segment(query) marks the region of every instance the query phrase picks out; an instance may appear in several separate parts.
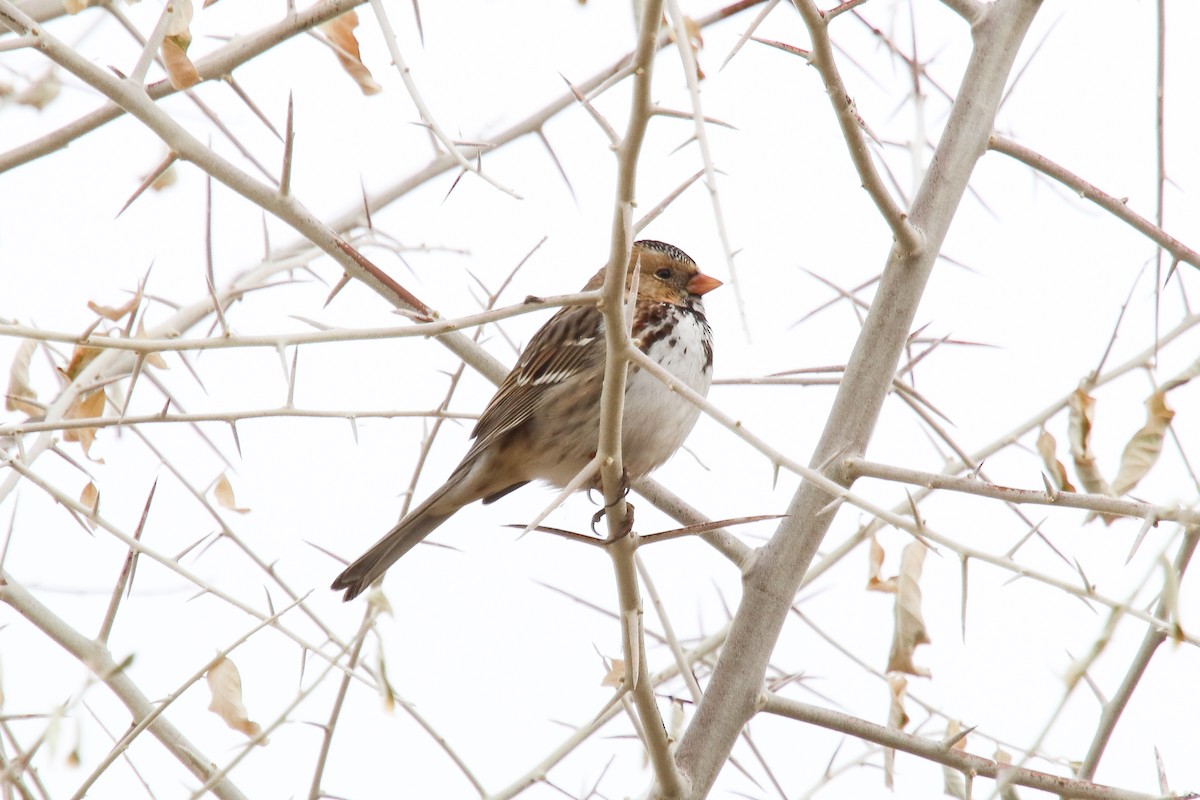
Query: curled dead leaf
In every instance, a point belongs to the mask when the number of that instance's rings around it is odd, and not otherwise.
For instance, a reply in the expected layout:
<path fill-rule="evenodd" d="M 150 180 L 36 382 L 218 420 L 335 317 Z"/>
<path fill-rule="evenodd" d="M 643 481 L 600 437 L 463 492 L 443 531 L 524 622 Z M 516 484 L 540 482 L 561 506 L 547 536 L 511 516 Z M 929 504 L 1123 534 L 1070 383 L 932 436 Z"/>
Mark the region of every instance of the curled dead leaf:
<path fill-rule="evenodd" d="M 60 369 L 61 373 L 70 380 L 75 380 L 82 372 L 101 352 L 100 348 L 80 344 L 75 346 L 72 352 L 72 356 L 66 367 Z"/>
<path fill-rule="evenodd" d="M 214 485 L 213 494 L 219 505 L 229 510 L 242 514 L 248 513 L 250 509 L 237 506 L 232 487 L 226 475 L 222 474 Z"/>
<path fill-rule="evenodd" d="M 171 86 L 177 90 L 187 89 L 199 83 L 201 79 L 197 69 L 187 56 L 185 46 L 181 44 L 181 39 L 177 37 L 165 37 L 160 48 L 162 58 Z"/>
<path fill-rule="evenodd" d="M 170 11 L 166 32 L 160 50 L 163 62 L 170 84 L 177 90 L 185 89 L 199 83 L 201 79 L 197 70 L 186 54 L 192 40 L 190 25 L 193 15 L 192 0 L 171 0 Z"/>
<path fill-rule="evenodd" d="M 1079 388 L 1069 397 L 1068 439 L 1077 475 L 1087 492 L 1113 496 L 1112 488 L 1100 472 L 1090 446 L 1090 438 L 1094 423 L 1096 401 L 1083 388 Z"/>
<path fill-rule="evenodd" d="M 610 666 L 609 670 L 603 678 L 600 685 L 605 687 L 618 688 L 623 684 L 625 672 L 624 659 L 613 659 Z"/>
<path fill-rule="evenodd" d="M 239 731 L 250 737 L 257 737 L 262 730 L 259 724 L 248 719 L 248 714 L 243 702 L 240 674 L 235 664 L 227 658 L 223 658 L 207 671 L 206 678 L 213 697 L 208 709 L 219 716 L 231 728 Z M 263 747 L 269 742 L 264 738 L 258 743 Z"/>
<path fill-rule="evenodd" d="M 1169 380 L 1162 384 L 1161 389 L 1164 393 L 1181 386 L 1187 383 L 1194 378 L 1200 375 L 1200 357 L 1183 371 Z"/>
<path fill-rule="evenodd" d="M 159 369 L 169 369 L 169 366 L 163 357 L 160 353 L 151 351 L 144 354 L 146 363 Z M 144 325 L 144 319 L 139 319 L 135 338 L 143 339 L 147 338 Z"/>
<path fill-rule="evenodd" d="M 1038 437 L 1036 445 L 1039 454 L 1054 486 L 1061 491 L 1074 492 L 1077 490 L 1069 479 L 1064 465 L 1057 458 L 1056 450 L 1057 444 L 1055 439 L 1044 427 Z"/>
<path fill-rule="evenodd" d="M 885 579 L 881 577 L 881 571 L 885 556 L 885 551 L 873 534 L 870 541 L 869 556 L 869 576 L 866 588 L 870 591 L 875 591 L 893 594 L 896 590 L 896 578 Z"/>
<path fill-rule="evenodd" d="M 1123 452 L 1119 471 L 1112 485 L 1112 490 L 1118 497 L 1133 489 L 1155 464 L 1162 450 L 1164 437 L 1176 413 L 1166 405 L 1165 391 L 1160 389 L 1152 394 L 1145 402 L 1147 409 L 1147 422 L 1128 442 Z"/>
<path fill-rule="evenodd" d="M 94 516 L 98 509 L 99 499 L 99 494 L 98 489 L 93 482 L 89 481 L 81 493 L 79 500 L 80 504 L 86 507 L 90 512 Z M 85 520 L 90 529 L 95 530 L 97 524 L 90 518 Z"/>
<path fill-rule="evenodd" d="M 907 685 L 907 679 L 898 674 L 892 674 L 887 677 L 889 692 L 889 702 L 888 727 L 902 730 L 909 723 L 909 718 L 904 708 Z"/>
<path fill-rule="evenodd" d="M 77 419 L 82 420 L 100 418 L 103 414 L 106 402 L 106 396 L 103 389 L 100 389 L 78 396 L 64 416 L 69 420 Z M 76 441 L 80 443 L 85 455 L 90 458 L 90 448 L 97 436 L 97 428 L 91 427 L 69 428 L 64 431 L 64 440 L 70 442 Z"/>
<path fill-rule="evenodd" d="M 359 44 L 353 32 L 359 23 L 357 12 L 350 10 L 318 26 L 332 45 L 342 67 L 358 84 L 364 95 L 374 95 L 382 91 L 382 87 L 374 79 L 371 73 L 362 61 Z"/>
<path fill-rule="evenodd" d="M 895 612 L 895 624 L 887 668 L 888 672 L 900 672 L 925 677 L 931 677 L 928 668 L 916 666 L 912 660 L 916 646 L 930 642 L 925 625 L 921 608 L 922 594 L 919 583 L 927 548 L 919 542 L 913 541 L 906 546 L 902 554 L 900 572 L 897 578 L 897 586 L 894 606 Z"/>
<path fill-rule="evenodd" d="M 33 417 L 41 417 L 43 408 L 36 402 L 37 394 L 30 382 L 29 369 L 31 358 L 37 346 L 34 340 L 22 340 L 10 368 L 9 384 L 7 389 L 5 407 L 9 411 L 18 411 Z"/>
<path fill-rule="evenodd" d="M 1179 596 L 1180 588 L 1180 576 L 1173 564 L 1161 555 L 1159 560 L 1164 572 L 1163 586 L 1160 593 L 1160 603 L 1166 619 L 1170 621 L 1170 637 L 1175 645 L 1181 644 L 1186 638 L 1180 618 Z"/>
<path fill-rule="evenodd" d="M 117 321 L 134 311 L 140 302 L 141 298 L 141 294 L 137 293 L 130 300 L 118 307 L 113 307 L 100 304 L 89 300 L 87 306 L 90 310 L 111 321 Z"/>

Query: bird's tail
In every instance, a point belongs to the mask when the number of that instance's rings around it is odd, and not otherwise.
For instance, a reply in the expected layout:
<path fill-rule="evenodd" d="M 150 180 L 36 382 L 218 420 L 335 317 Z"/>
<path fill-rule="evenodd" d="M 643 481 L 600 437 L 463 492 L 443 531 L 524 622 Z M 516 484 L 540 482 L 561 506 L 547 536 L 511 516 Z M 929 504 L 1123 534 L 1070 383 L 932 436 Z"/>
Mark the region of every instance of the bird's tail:
<path fill-rule="evenodd" d="M 334 590 L 344 590 L 344 601 L 349 601 L 361 593 L 401 557 L 424 539 L 465 504 L 446 497 L 455 482 L 449 481 L 416 509 L 399 522 L 393 529 L 343 571 L 330 586 Z"/>

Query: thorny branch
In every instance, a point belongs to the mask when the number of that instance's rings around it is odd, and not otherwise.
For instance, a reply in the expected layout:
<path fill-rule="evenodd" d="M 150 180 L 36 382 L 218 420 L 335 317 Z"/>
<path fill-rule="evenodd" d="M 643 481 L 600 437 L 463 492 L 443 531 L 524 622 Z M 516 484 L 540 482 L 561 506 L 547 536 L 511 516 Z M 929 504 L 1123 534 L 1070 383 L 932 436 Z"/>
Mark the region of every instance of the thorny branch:
<path fill-rule="evenodd" d="M 391 332 L 349 332 L 325 331 L 310 334 L 290 335 L 279 337 L 261 337 L 260 341 L 252 337 L 233 336 L 226 340 L 215 338 L 186 341 L 179 339 L 158 338 L 149 340 L 117 340 L 110 344 L 99 338 L 89 340 L 89 344 L 115 349 L 120 348 L 130 351 L 144 353 L 159 350 L 172 350 L 205 349 L 219 347 L 262 346 L 278 347 L 281 339 L 293 344 L 321 341 L 341 341 L 356 338 L 369 338 L 381 335 L 387 336 L 424 335 L 460 330 L 467 326 L 481 324 L 483 320 L 465 319 L 455 321 L 430 323 L 426 325 L 406 326 Z M 882 477 L 891 477 L 901 480 L 910 480 L 932 486 L 936 484 L 943 489 L 957 489 L 987 496 L 995 496 L 997 492 L 1008 492 L 1002 487 L 992 487 L 985 483 L 967 478 L 947 479 L 937 475 L 909 470 L 894 472 L 891 468 L 872 464 L 852 457 L 841 462 L 852 474 L 877 474 Z M 609 719 L 621 707 L 615 702 L 620 698 L 621 692 L 592 725 L 580 727 L 555 753 L 532 768 L 525 776 L 496 796 L 513 796 L 536 781 L 543 780 L 547 770 L 580 742 L 595 733 L 603 719 Z M 1144 227 L 1149 224 L 1135 215 L 1120 216 L 1124 204 L 1099 193 L 1101 204 L 1165 247 L 1174 255 L 1184 261 L 1195 264 L 1193 252 L 1163 232 L 1159 226 Z M 1118 505 L 1106 506 L 1102 504 L 1108 499 L 1095 496 L 1088 496 L 1079 500 L 1079 507 L 1090 508 L 1097 503 L 1110 511 L 1116 511 L 1152 518 L 1168 518 L 1162 514 L 1179 513 L 1183 515 L 1180 519 L 1190 520 L 1194 512 L 1173 510 L 1147 504 L 1116 500 L 1110 501 Z M 708 540 L 743 571 L 748 573 L 761 554 L 748 548 L 730 534 L 704 534 Z M 82 421 L 65 421 L 51 414 L 45 422 L 35 423 L 22 427 L 18 424 L 0 429 L 0 435 L 20 436 L 26 433 L 48 433 L 52 431 L 83 427 L 97 427 L 94 420 Z M 128 371 L 128 365 L 133 362 L 128 353 L 108 353 L 104 370 L 99 369 L 88 378 L 92 383 L 83 382 L 66 390 L 63 396 L 68 399 L 75 393 L 90 386 L 103 385 L 114 380 L 112 371 L 114 367 Z M 693 509 L 689 509 L 679 500 L 655 485 L 652 481 L 645 481 L 636 488 L 645 490 L 645 494 L 654 498 L 654 502 L 662 507 L 671 509 L 671 514 L 690 522 L 698 522 L 702 520 Z M 453 168 L 455 159 L 441 158 L 433 161 L 427 169 L 370 201 L 374 208 L 389 201 L 389 197 L 399 196 L 396 192 L 403 193 L 440 171 Z M 529 131 L 540 132 L 540 125 L 568 103 L 564 101 L 563 106 L 550 105 L 539 115 L 535 115 L 504 132 L 496 141 L 508 141 Z M 1156 618 L 1144 612 L 1134 612 L 1130 615 L 1148 623 L 1147 640 L 1161 641 L 1168 631 L 1168 625 L 1159 613 Z M 24 336 L 52 341 L 77 342 L 79 337 L 69 334 L 52 334 L 13 326 L 8 330 L 0 331 L 9 335 Z M 1013 559 L 996 559 L 995 563 L 1027 578 L 1043 582 L 1047 585 L 1067 589 L 1045 576 L 1026 570 Z M 194 422 L 202 419 L 227 420 L 247 418 L 256 414 L 245 412 L 231 414 L 200 415 L 174 414 L 160 418 L 182 422 Z M 640 671 L 634 672 L 634 676 L 641 674 L 641 681 L 631 681 L 641 685 L 658 686 L 658 675 L 652 680 L 648 680 L 644 661 L 645 641 L 641 639 L 638 648 L 638 663 L 635 667 L 633 658 L 627 658 L 627 668 Z M 891 216 L 884 207 L 887 197 L 885 189 L 881 196 L 871 195 L 894 229 L 902 232 L 896 236 L 900 239 L 905 229 L 914 230 L 902 214 L 896 218 L 896 208 Z M 972 21 L 977 20 L 982 13 L 983 6 L 970 0 L 948 0 L 945 4 Z M 1061 783 L 1054 783 L 1051 791 L 1065 791 L 1070 788 L 1073 796 L 1137 797 L 1132 793 L 1123 793 L 1100 795 L 1086 793 L 1093 791 L 1100 791 L 1100 787 L 1075 786 L 1078 782 L 1072 782 L 1070 786 L 1064 788 Z M 53 138 L 41 140 L 42 147 L 61 146 L 74 137 L 86 132 L 86 125 L 81 127 L 77 125 L 69 133 L 59 132 L 57 139 Z M 838 549 L 819 565 L 808 571 L 808 580 L 820 573 L 824 565 L 834 563 L 852 550 L 855 543 L 851 542 L 847 547 Z M 930 754 L 921 749 L 922 741 L 910 736 L 907 741 L 903 740 L 887 745 L 904 749 L 905 744 L 911 747 L 911 751 L 935 761 L 939 760 L 936 754 Z M 1043 502 L 1069 505 L 1062 501 L 1064 495 L 1052 495 L 1042 492 L 1031 492 L 1020 498 L 1027 502 Z M 665 762 L 661 757 L 655 764 L 661 789 L 665 774 L 667 783 L 675 778 L 668 753 Z M 1076 596 L 1088 598 L 1115 608 L 1120 605 L 1119 601 L 1102 598 L 1076 585 L 1070 589 Z M 345 215 L 335 224 L 329 225 L 330 229 L 342 232 L 360 219 L 360 212 L 355 211 Z M 474 365 L 492 378 L 498 374 L 499 364 L 476 361 Z M 778 457 L 774 449 L 765 449 L 764 454 L 776 464 L 783 464 L 790 467 L 794 459 Z M 244 42 L 232 44 L 217 55 L 229 59 L 235 51 L 242 55 L 251 51 L 235 48 L 235 44 L 244 48 Z M 303 414 L 293 409 L 286 409 L 276 412 L 262 410 L 261 416 L 282 416 Z M 780 698 L 768 699 L 767 711 L 778 712 L 786 706 Z M 125 418 L 124 424 L 146 424 L 160 419 L 148 417 Z M 159 85 L 150 88 L 150 96 L 165 96 L 171 92 Z M 740 421 L 730 418 L 723 421 L 736 433 L 743 428 Z M 991 448 L 991 453 L 1013 442 L 1012 438 L 1001 438 Z M 626 76 L 630 73 L 623 66 L 615 66 L 608 76 Z M 727 630 L 723 630 L 708 648 L 709 653 L 722 642 Z M 296 25 L 297 17 L 287 19 L 287 29 L 293 33 L 303 29 L 299 27 L 289 27 Z M 43 45 L 31 35 L 21 40 L 23 45 Z M 841 722 L 820 722 L 816 716 L 810 719 L 836 730 Z M 624 610 L 634 610 L 638 616 L 637 626 L 640 632 L 640 599 L 636 605 Z M 967 558 L 975 558 L 980 556 L 965 549 L 954 550 Z M 217 64 L 215 56 L 204 62 L 203 74 L 210 74 L 209 62 Z M 983 769 L 993 769 L 999 766 L 982 758 Z M 856 5 L 852 2 L 843 4 L 834 10 L 838 13 Z M 831 14 L 826 11 L 821 30 L 827 28 Z M 66 407 L 59 401 L 51 410 L 60 413 Z M 847 111 L 853 112 L 852 106 L 848 105 L 838 112 L 844 118 Z M 870 151 L 864 149 L 867 158 L 866 167 L 872 168 Z M 675 664 L 676 668 L 682 667 L 683 663 L 692 663 L 690 652 L 682 663 Z M 327 12 L 335 4 L 321 4 L 321 13 Z M 341 248 L 346 259 L 354 260 L 354 254 Z M 356 417 L 362 412 L 346 412 L 338 416 Z M 464 157 L 473 157 L 473 151 L 469 148 L 463 148 Z M 102 423 L 108 425 L 118 424 L 120 420 L 104 419 Z M 803 475 L 809 474 L 807 470 L 797 465 L 796 473 Z M 86 510 L 73 506 L 63 501 L 77 513 L 82 513 Z M 885 511 L 878 516 L 877 520 L 890 519 Z M 355 675 L 361 680 L 366 679 L 361 671 L 355 671 Z M 1067 173 L 1068 178 L 1063 182 L 1074 187 L 1068 180 L 1077 178 Z M 661 46 L 664 37 L 660 33 L 656 45 Z M 863 145 L 861 129 L 858 129 L 859 144 Z M 337 7 L 349 7 L 357 4 L 341 3 Z M 101 116 L 111 112 L 110 108 L 97 113 Z M 495 316 L 486 321 L 495 322 L 503 317 Z M 1 498 L 11 486 L 0 489 Z M 966 769 L 963 765 L 956 762 L 950 766 Z M 171 336 L 170 331 L 157 334 L 162 337 Z M 28 151 L 23 151 L 28 158 L 37 157 Z M 648 730 L 644 713 L 642 729 Z M 605 79 L 597 76 L 599 83 L 590 84 L 593 88 Z M 748 7 L 752 3 L 737 4 L 739 8 Z M 630 619 L 623 615 L 622 622 L 628 624 Z M 1032 773 L 1036 781 L 1042 773 Z M 716 407 L 702 406 L 709 412 Z M 844 130 L 847 121 L 840 117 Z M 971 762 L 969 766 L 973 769 L 979 764 Z M 1012 773 L 1024 775 L 1026 771 L 1015 771 Z M 589 82 L 581 85 L 588 91 Z M 810 11 L 815 10 L 815 6 L 807 6 Z M 88 118 L 95 122 L 96 114 Z M 871 513 L 875 513 L 871 507 L 865 506 Z M 999 150 L 996 145 L 993 137 L 993 148 Z M 625 236 L 625 250 L 629 244 Z M 627 220 L 622 227 L 627 231 Z M 829 466 L 830 461 L 818 466 Z M 1110 209 L 1106 203 L 1115 203 Z M 952 549 L 958 546 L 951 542 Z M 7 155 L 13 158 L 15 152 Z M 580 302 L 588 302 L 587 297 Z M 632 587 L 636 592 L 636 582 Z M 851 497 L 848 493 L 842 497 Z M 653 694 L 647 704 L 653 700 Z M 115 113 L 122 113 L 118 108 Z M 655 706 L 654 715 L 658 713 Z M 393 416 L 404 412 L 396 412 Z M 215 78 L 217 73 L 211 73 Z M 335 241 L 335 247 L 340 247 Z M 856 162 L 856 166 L 863 167 Z M 22 10 L 28 7 L 23 5 Z M 616 439 L 619 443 L 619 434 Z"/>

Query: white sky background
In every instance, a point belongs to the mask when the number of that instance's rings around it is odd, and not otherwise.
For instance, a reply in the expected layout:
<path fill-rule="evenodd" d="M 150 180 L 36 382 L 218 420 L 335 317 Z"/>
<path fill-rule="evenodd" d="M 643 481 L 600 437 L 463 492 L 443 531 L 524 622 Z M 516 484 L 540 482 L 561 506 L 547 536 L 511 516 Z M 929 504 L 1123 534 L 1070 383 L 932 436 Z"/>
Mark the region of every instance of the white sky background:
<path fill-rule="evenodd" d="M 467 508 L 432 537 L 461 552 L 423 546 L 392 569 L 384 586 L 396 614 L 378 621 L 392 685 L 449 740 L 490 790 L 513 781 L 604 705 L 602 655 L 620 656 L 619 624 L 542 586 L 556 586 L 606 608 L 616 605 L 609 560 L 597 550 L 499 527 L 532 518 L 553 495 L 530 487 L 493 506 Z M 1005 156 L 984 155 L 947 240 L 937 267 L 916 321 L 928 334 L 995 346 L 939 348 L 917 371 L 917 386 L 954 424 L 952 433 L 969 452 L 994 440 L 1074 388 L 1097 363 L 1132 285 L 1132 300 L 1108 365 L 1119 364 L 1154 341 L 1153 268 L 1133 285 L 1154 247 L 1131 229 Z M 750 336 L 744 334 L 731 287 L 707 296 L 719 379 L 846 362 L 859 325 L 845 302 L 796 327 L 792 323 L 834 294 L 805 269 L 849 288 L 880 272 L 892 238 L 853 171 L 817 73 L 799 59 L 754 42 L 719 69 L 755 11 L 705 30 L 703 111 L 737 128 L 709 127 L 722 208 L 737 260 Z M 179 182 L 113 218 L 164 148 L 127 116 L 49 156 L 0 176 L 0 316 L 59 331 L 82 331 L 93 319 L 87 300 L 118 306 L 152 265 L 147 293 L 182 303 L 204 297 L 205 178 L 196 168 L 179 164 Z M 535 137 L 483 158 L 484 170 L 525 197 L 518 202 L 473 177 L 441 176 L 373 217 L 377 229 L 429 254 L 364 247 L 366 255 L 447 317 L 476 312 L 468 272 L 494 288 L 542 237 L 548 237 L 501 300 L 576 291 L 607 257 L 615 170 L 600 129 L 576 107 L 545 127 L 576 193 L 574 199 Z M 346 421 L 282 419 L 240 423 L 241 456 L 222 424 L 204 426 L 226 458 L 243 515 L 226 515 L 236 532 L 348 639 L 364 612 L 325 588 L 341 566 L 308 543 L 353 558 L 394 523 L 424 431 L 421 420 L 360 420 L 356 442 Z M 1154 4 L 1046 3 L 1017 61 L 1024 71 L 1000 113 L 998 129 L 1154 216 Z M 957 558 L 949 552 L 927 558 L 923 605 L 933 643 L 916 651 L 934 679 L 910 679 L 911 692 L 979 731 L 967 749 L 992 758 L 997 737 L 1011 753 L 1032 743 L 1063 695 L 1063 674 L 1103 631 L 1107 610 L 973 563 L 964 643 Z M 386 4 L 413 76 L 441 124 L 467 141 L 485 140 L 544 104 L 628 51 L 635 35 L 628 4 L 558 2 L 534 7 L 490 2 L 422 3 L 423 48 L 407 2 Z M 383 94 L 364 98 L 322 45 L 300 36 L 238 70 L 235 77 L 281 130 L 289 91 L 295 98 L 295 196 L 326 220 L 426 163 L 432 151 L 366 6 L 357 38 Z M 160 698 L 254 623 L 145 559 L 110 644 L 149 696 Z M 102 532 L 90 535 L 41 492 L 28 485 L 0 501 L 0 521 L 16 517 L 4 569 L 85 633 L 98 625 L 126 548 Z M 360 683 L 352 687 L 322 786 L 336 797 L 473 797 L 473 790 L 425 733 Z M 348 411 L 427 410 L 440 402 L 456 360 L 436 343 L 411 338 L 302 348 L 295 405 Z M 1103 760 L 1097 780 L 1153 794 L 1157 747 L 1174 790 L 1200 789 L 1196 648 L 1164 646 L 1154 659 Z M 133 434 L 104 430 L 92 450 L 103 515 L 132 531 L 154 479 L 159 479 L 145 542 L 170 555 L 216 530 L 212 519 Z M 727 432 L 703 418 L 682 453 L 655 476 L 714 519 L 783 512 L 797 484 Z M 1196 6 L 1168 3 L 1166 229 L 1194 248 L 1199 240 Z M 919 132 L 936 142 L 949 104 L 928 84 L 920 112 L 908 101 L 909 77 L 849 14 L 833 27 L 843 75 L 862 115 L 882 140 L 907 146 Z M 44 712 L 78 694 L 120 733 L 127 719 L 103 686 L 88 686 L 87 672 L 3 606 L 0 627 L 5 714 Z M 1127 566 L 1137 522 L 1080 525 L 1083 513 L 1025 509 L 1103 594 L 1125 600 L 1180 538 L 1171 525 L 1152 531 Z M 735 569 L 699 541 L 676 541 L 643 551 L 679 636 L 691 639 L 720 627 L 740 588 Z M 190 412 L 279 407 L 288 395 L 278 354 L 268 349 L 209 351 L 194 359 L 204 391 L 174 356 L 162 378 Z M 866 592 L 863 547 L 802 594 L 805 616 L 878 671 L 886 666 L 893 598 Z M 401 324 L 375 295 L 353 284 L 323 308 L 328 288 L 298 273 L 298 284 L 253 294 L 227 314 L 237 334 L 308 330 L 296 317 L 363 329 Z M 885 723 L 887 687 L 793 619 L 772 664 L 807 677 L 793 695 Z M 709 398 L 799 462 L 807 462 L 833 396 L 832 388 L 716 387 Z M 335 686 L 328 681 L 232 777 L 254 798 L 306 797 L 320 732 Z M 954 92 L 970 50 L 965 24 L 937 3 L 891 4 L 875 0 L 859 12 L 910 50 L 915 15 L 917 52 L 944 90 Z M 750 727 L 790 798 L 817 785 L 828 762 L 851 763 L 871 748 L 828 732 L 760 715 Z M 271 722 L 322 666 L 276 632 L 265 632 L 236 652 L 251 718 Z M 650 776 L 622 720 L 549 773 L 555 784 L 581 796 L 602 774 L 605 797 L 637 793 Z M 1023 522 L 991 501 L 940 495 L 922 508 L 929 525 L 972 547 L 1002 554 L 1026 532 Z M 701 166 L 688 121 L 655 119 L 642 152 L 638 199 L 648 209 Z M 642 234 L 681 246 L 710 274 L 729 280 L 707 190 L 697 183 Z M 214 268 L 218 284 L 257 264 L 263 252 L 261 212 L 219 185 L 213 188 Z M 77 703 L 39 763 L 52 797 L 68 797 L 110 742 Z M 1137 372 L 1101 392 L 1094 448 L 1111 478 L 1126 439 L 1142 424 L 1149 380 Z M 9 105 L 0 110 L 0 150 L 6 151 L 97 107 L 96 94 L 68 76 L 59 99 L 42 112 Z M 908 411 L 889 399 L 868 457 L 936 472 L 944 459 Z M 265 609 L 263 574 L 225 541 L 187 554 L 183 565 L 249 604 Z M 196 14 L 194 56 L 278 19 L 284 4 L 225 1 Z M 168 714 L 216 762 L 234 757 L 244 739 L 206 711 L 207 691 L 198 684 Z M 92 32 L 93 11 L 51 28 L 98 63 L 129 70 L 138 51 L 112 21 Z M 278 169 L 281 146 L 224 86 L 206 83 L 198 91 L 266 166 Z M 144 429 L 195 486 L 208 487 L 224 466 L 184 425 Z M 1079 686 L 1042 748 L 1065 762 L 1083 757 L 1099 708 L 1089 688 Z M 187 797 L 194 782 L 145 735 L 130 752 L 161 798 Z M 1169 442 L 1162 462 L 1134 494 L 1155 503 L 1196 503 L 1177 449 Z M 1040 465 L 1028 436 L 984 465 L 995 482 L 1040 489 Z M 1145 627 L 1125 618 L 1090 676 L 1110 695 Z M 424 498 L 461 457 L 470 424 L 445 426 L 416 492 Z M 677 52 L 666 48 L 658 57 L 653 98 L 667 108 L 689 108 Z M 895 796 L 926 797 L 941 791 L 938 767 L 899 755 Z M 837 775 L 824 796 L 885 796 L 881 771 L 863 766 Z M 1170 395 L 1180 442 L 1199 442 L 1197 385 Z M 808 47 L 800 17 L 781 4 L 756 35 Z M 236 154 L 187 101 L 177 95 L 163 105 L 224 155 Z M 73 497 L 89 478 L 49 453 L 36 469 Z M 119 764 L 96 786 L 94 797 L 146 796 L 129 769 Z M 0 79 L 17 82 L 46 68 L 34 53 L 0 53 Z M 1075 570 L 1035 542 L 1019 553 L 1031 567 L 1077 582 Z M 1196 359 L 1196 333 L 1162 352 L 1158 383 Z M 712 796 L 778 796 L 727 767 Z M 484 379 L 468 374 L 451 409 L 477 413 L 491 392 Z M 579 495 L 547 523 L 582 531 L 595 508 Z M 862 480 L 854 490 L 888 507 L 904 499 L 904 487 Z M 629 97 L 621 86 L 596 105 L 622 131 Z M 907 193 L 915 179 L 907 150 L 889 146 L 886 159 Z M 843 508 L 823 550 L 849 537 L 864 517 Z M 503 332 L 520 345 L 549 314 L 507 321 Z M 164 399 L 142 378 L 132 407 L 153 414 Z M 892 574 L 908 536 L 888 529 L 881 536 Z M 643 533 L 674 524 L 634 497 Z M 1200 607 L 1190 578 L 1183 583 L 1182 622 L 1194 626 Z M 1175 286 L 1162 295 L 1163 330 L 1182 316 Z M 127 11 L 147 33 L 162 7 L 144 2 Z M 45 399 L 57 388 L 41 355 L 33 376 Z M 511 364 L 514 348 L 488 327 L 488 349 Z M 733 754 L 765 786 L 765 775 L 744 743 Z M 13 724 L 26 745 L 47 727 L 37 720 Z M 774 529 L 767 523 L 736 529 L 752 545 Z M 268 220 L 272 245 L 296 240 L 283 224 Z M 341 272 L 323 257 L 312 266 L 331 285 Z M 0 365 L 10 363 L 18 342 L 0 337 Z M 319 644 L 322 634 L 297 616 L 294 628 Z M 84 768 L 64 765 L 78 736 Z M 1066 420 L 1051 422 L 1065 461 Z M 1158 576 L 1131 601 L 1151 604 Z M 670 663 L 666 648 L 654 649 L 652 668 Z M 1180 278 L 1195 295 L 1196 279 L 1187 265 Z M 525 797 L 562 796 L 540 785 Z M 696 18 L 718 5 L 687 5 Z"/>

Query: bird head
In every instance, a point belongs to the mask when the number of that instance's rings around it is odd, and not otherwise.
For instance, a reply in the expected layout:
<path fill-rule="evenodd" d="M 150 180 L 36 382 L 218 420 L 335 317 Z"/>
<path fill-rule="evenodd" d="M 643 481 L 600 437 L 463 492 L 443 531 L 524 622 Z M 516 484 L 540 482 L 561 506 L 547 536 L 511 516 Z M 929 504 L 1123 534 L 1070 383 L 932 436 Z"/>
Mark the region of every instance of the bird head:
<path fill-rule="evenodd" d="M 698 297 L 722 285 L 722 282 L 701 272 L 692 258 L 675 246 L 655 240 L 638 240 L 633 246 L 627 275 L 627 288 L 631 285 L 634 273 L 638 272 L 638 294 L 640 299 L 686 306 L 689 297 Z M 603 285 L 605 270 L 601 270 L 584 289 L 596 289 Z"/>

